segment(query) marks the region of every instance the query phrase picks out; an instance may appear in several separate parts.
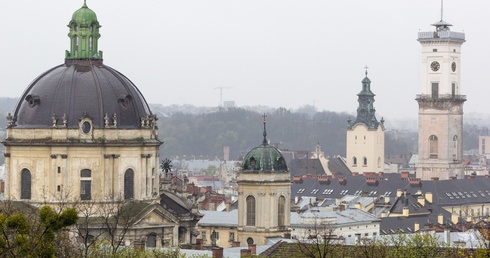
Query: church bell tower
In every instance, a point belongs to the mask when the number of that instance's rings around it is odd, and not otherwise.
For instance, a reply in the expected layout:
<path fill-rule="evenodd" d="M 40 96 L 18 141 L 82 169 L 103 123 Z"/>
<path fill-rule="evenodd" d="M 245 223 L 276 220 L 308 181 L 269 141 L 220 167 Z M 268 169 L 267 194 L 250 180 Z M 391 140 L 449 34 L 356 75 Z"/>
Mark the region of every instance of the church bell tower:
<path fill-rule="evenodd" d="M 422 93 L 416 96 L 419 107 L 419 123 L 418 146 L 419 161 L 416 166 L 417 177 L 426 180 L 436 177 L 440 179 L 448 179 L 455 176 L 459 178 L 463 176 L 464 167 L 462 163 L 463 115 L 463 105 L 467 97 L 461 94 L 461 47 L 465 40 L 465 33 L 450 31 L 451 24 L 444 21 L 441 10 L 441 20 L 433 24 L 435 31 L 425 32 L 419 32 L 418 39 L 422 48 L 422 77 Z"/>

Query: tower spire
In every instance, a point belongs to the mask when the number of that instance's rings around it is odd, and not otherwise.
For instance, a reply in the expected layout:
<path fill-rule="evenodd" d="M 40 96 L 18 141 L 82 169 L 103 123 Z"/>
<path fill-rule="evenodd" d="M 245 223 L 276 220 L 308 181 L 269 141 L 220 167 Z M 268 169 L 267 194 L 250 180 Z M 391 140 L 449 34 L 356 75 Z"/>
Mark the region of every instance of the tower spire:
<path fill-rule="evenodd" d="M 267 136 L 266 129 L 266 119 L 267 115 L 264 113 L 262 117 L 263 117 L 264 130 L 263 135 L 264 139 L 263 137 L 263 143 L 262 143 L 264 146 L 268 144 L 266 137 Z"/>
<path fill-rule="evenodd" d="M 441 21 L 443 21 L 443 10 L 444 0 L 441 0 Z"/>

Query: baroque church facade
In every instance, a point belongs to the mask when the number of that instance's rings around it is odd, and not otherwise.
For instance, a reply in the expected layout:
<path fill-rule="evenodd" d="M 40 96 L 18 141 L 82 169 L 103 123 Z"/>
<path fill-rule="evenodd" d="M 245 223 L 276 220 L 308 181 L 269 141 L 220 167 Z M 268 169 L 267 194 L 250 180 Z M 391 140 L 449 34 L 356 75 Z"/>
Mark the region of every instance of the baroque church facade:
<path fill-rule="evenodd" d="M 362 91 L 357 95 L 359 104 L 355 120 L 348 119 L 348 124 L 346 140 L 346 163 L 351 172 L 355 173 L 374 172 L 384 172 L 384 120 L 378 121 L 376 117 L 376 110 L 374 107 L 374 98 L 375 94 L 371 91 L 371 82 L 367 75 L 366 69 L 366 75 L 362 82 Z"/>
<path fill-rule="evenodd" d="M 157 117 L 151 112 L 145 99 L 136 86 L 124 75 L 103 63 L 103 52 L 98 50 L 99 31 L 100 27 L 96 14 L 84 3 L 82 7 L 73 13 L 69 26 L 70 51 L 66 51 L 64 63 L 54 67 L 38 76 L 27 88 L 21 97 L 13 114 L 9 114 L 5 141 L 5 193 L 10 199 L 24 202 L 37 206 L 46 204 L 55 206 L 61 201 L 71 202 L 80 207 L 85 203 L 94 202 L 102 211 L 104 206 L 123 202 L 138 207 L 132 211 L 130 229 L 126 235 L 126 243 L 146 239 L 148 246 L 174 245 L 193 242 L 197 222 L 201 217 L 191 204 L 174 194 L 160 190 L 159 147 L 162 143 L 158 138 Z M 88 235 L 98 235 L 102 229 L 100 225 L 88 225 Z"/>
<path fill-rule="evenodd" d="M 419 107 L 418 162 L 416 166 L 417 176 L 424 180 L 430 180 L 431 178 L 448 179 L 452 177 L 462 178 L 464 174 L 463 155 L 463 105 L 467 97 L 461 94 L 461 47 L 465 40 L 465 33 L 450 31 L 451 24 L 444 21 L 441 16 L 441 21 L 431 25 L 437 30 L 428 32 L 419 32 L 418 39 L 422 48 L 422 92 L 416 98 Z"/>

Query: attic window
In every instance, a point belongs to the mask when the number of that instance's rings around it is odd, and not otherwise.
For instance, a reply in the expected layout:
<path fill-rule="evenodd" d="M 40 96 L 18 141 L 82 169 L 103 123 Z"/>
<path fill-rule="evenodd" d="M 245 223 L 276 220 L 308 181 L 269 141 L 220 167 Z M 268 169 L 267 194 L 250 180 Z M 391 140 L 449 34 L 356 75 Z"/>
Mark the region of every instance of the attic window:
<path fill-rule="evenodd" d="M 251 157 L 250 160 L 250 165 L 253 169 L 255 167 L 256 163 L 256 161 L 254 157 Z"/>
<path fill-rule="evenodd" d="M 130 104 L 132 100 L 132 96 L 131 95 L 127 95 L 121 94 L 119 97 L 118 101 L 125 107 L 128 107 Z"/>
<path fill-rule="evenodd" d="M 37 95 L 30 95 L 26 96 L 25 100 L 28 102 L 30 107 L 35 107 L 36 105 L 40 105 L 40 97 Z"/>

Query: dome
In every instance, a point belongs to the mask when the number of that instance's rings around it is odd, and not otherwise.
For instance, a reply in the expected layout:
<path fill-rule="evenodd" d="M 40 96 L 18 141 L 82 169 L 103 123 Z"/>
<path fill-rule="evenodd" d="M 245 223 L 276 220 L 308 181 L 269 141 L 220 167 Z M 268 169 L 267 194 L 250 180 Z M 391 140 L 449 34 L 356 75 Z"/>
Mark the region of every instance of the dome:
<path fill-rule="evenodd" d="M 72 22 L 76 22 L 80 25 L 87 25 L 92 24 L 92 23 L 97 21 L 97 18 L 96 13 L 87 7 L 86 3 L 84 3 L 84 5 L 79 9 L 73 13 L 72 18 Z"/>
<path fill-rule="evenodd" d="M 78 128 L 79 119 L 85 116 L 91 117 L 93 128 L 103 128 L 109 119 L 111 126 L 116 119 L 117 128 L 140 128 L 142 117 L 146 117 L 151 115 L 147 102 L 134 84 L 125 76 L 111 67 L 106 66 L 99 60 L 66 60 L 65 64 L 57 66 L 42 74 L 31 83 L 25 91 L 19 101 L 15 110 L 13 120 L 15 128 L 47 128 L 52 127 L 56 124 L 65 124 L 62 120 L 66 120 L 66 128 Z"/>
<path fill-rule="evenodd" d="M 262 144 L 254 148 L 248 152 L 245 156 L 242 166 L 243 172 L 266 171 L 287 171 L 287 166 L 284 158 L 280 151 L 276 148 L 268 144 L 266 137 L 266 129 L 265 114 L 264 116 L 264 132 L 263 134 L 264 138 Z"/>
<path fill-rule="evenodd" d="M 246 154 L 243 163 L 243 172 L 252 171 L 257 171 L 261 170 L 266 171 L 287 171 L 287 167 L 283 156 L 279 150 L 272 146 L 267 144 L 268 145 L 261 145 L 254 148 Z"/>

